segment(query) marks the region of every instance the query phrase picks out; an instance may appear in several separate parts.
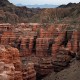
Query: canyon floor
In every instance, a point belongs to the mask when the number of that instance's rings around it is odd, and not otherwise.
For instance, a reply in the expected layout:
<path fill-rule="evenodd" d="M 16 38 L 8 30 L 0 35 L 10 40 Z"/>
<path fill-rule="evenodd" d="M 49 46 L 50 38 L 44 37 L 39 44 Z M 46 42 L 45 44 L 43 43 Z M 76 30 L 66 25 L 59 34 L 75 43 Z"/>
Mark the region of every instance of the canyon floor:
<path fill-rule="evenodd" d="M 79 61 L 75 59 L 74 58 L 72 62 L 71 62 L 69 67 L 57 73 L 54 72 L 52 73 L 44 79 L 41 80 L 80 80 L 80 61 Z"/>

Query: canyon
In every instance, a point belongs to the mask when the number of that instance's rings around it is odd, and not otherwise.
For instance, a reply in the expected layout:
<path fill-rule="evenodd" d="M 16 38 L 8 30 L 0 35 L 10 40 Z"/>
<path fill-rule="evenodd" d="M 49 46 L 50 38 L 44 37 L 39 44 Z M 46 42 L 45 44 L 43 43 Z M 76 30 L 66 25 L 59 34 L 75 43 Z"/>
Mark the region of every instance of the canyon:
<path fill-rule="evenodd" d="M 80 66 L 79 67 L 80 61 L 80 3 L 70 3 L 66 5 L 62 5 L 58 7 L 53 9 L 54 8 L 28 8 L 24 6 L 23 7 L 17 6 L 11 3 L 7 0 L 0 0 L 0 80 L 76 80 L 80 79 L 79 75 L 77 74 L 80 74 L 79 70 Z"/>
<path fill-rule="evenodd" d="M 72 59 L 73 60 L 75 57 L 77 61 L 78 60 L 80 59 L 80 52 L 79 54 L 80 48 L 80 36 L 79 38 L 80 32 L 78 28 L 76 28 L 76 29 L 72 27 L 72 29 L 71 29 L 69 24 L 48 24 L 30 23 L 18 23 L 15 25 L 14 25 L 7 23 L 2 23 L 4 24 L 0 24 L 0 66 L 0 79 L 3 80 L 40 80 L 49 75 L 53 72 L 59 72 L 63 70 L 70 65 Z"/>

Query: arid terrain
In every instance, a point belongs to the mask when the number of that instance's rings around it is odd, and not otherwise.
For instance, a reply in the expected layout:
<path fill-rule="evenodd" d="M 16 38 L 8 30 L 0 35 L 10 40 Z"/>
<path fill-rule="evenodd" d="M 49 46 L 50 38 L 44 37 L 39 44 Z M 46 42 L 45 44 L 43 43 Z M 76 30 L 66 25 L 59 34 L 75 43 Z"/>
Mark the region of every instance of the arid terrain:
<path fill-rule="evenodd" d="M 66 5 L 62 5 L 56 8 L 42 8 L 44 9 L 36 8 L 28 8 L 24 6 L 22 7 L 16 6 L 8 1 L 9 0 L 1 0 L 0 3 L 0 23 L 9 23 L 13 24 L 18 23 L 27 23 L 25 22 L 29 23 L 27 22 L 32 23 L 61 23 L 76 24 L 80 24 L 80 3 L 70 3 Z"/>
<path fill-rule="evenodd" d="M 7 0 L 1 0 L 0 3 L 0 80 L 79 80 L 80 78 L 79 74 L 80 66 L 80 25 L 79 21 L 80 23 L 79 17 L 80 19 L 80 3 L 70 3 L 67 5 L 62 5 L 56 8 L 52 9 L 48 9 L 44 8 L 45 9 L 36 8 L 32 9 L 32 8 L 23 7 L 19 7 L 14 5 Z"/>
<path fill-rule="evenodd" d="M 1 77 L 0 78 L 4 80 L 37 80 L 35 79 L 40 80 L 48 75 L 50 75 L 53 71 L 54 73 L 59 72 L 64 69 L 68 67 L 71 63 L 71 62 L 75 57 L 77 61 L 80 57 L 79 49 L 80 47 L 79 43 L 80 39 L 79 34 L 80 36 L 80 31 L 76 29 L 70 30 L 69 25 L 63 24 L 49 24 L 45 25 L 36 23 L 21 23 L 14 25 L 7 23 L 3 23 L 5 24 L 0 24 L 0 55 L 0 62 L 1 66 L 0 68 L 1 72 L 0 73 Z M 3 76 L 6 75 L 5 77 Z"/>

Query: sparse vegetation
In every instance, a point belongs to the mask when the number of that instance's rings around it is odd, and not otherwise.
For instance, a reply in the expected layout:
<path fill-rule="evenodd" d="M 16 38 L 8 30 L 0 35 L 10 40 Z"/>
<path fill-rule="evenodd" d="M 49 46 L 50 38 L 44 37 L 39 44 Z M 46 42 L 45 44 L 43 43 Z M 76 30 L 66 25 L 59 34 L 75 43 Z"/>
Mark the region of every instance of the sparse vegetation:
<path fill-rule="evenodd" d="M 79 24 L 80 22 L 80 3 L 74 4 L 76 3 L 70 3 L 67 5 L 62 5 L 57 8 L 55 8 L 51 9 L 53 8 L 46 9 L 48 8 L 43 9 L 37 8 L 33 9 L 35 8 L 28 8 L 24 6 L 25 7 L 19 7 L 14 5 L 7 0 L 1 0 L 0 3 L 1 4 L 0 7 L 0 23 L 6 22 L 7 23 L 14 23 L 12 24 L 21 22 L 26 23 L 26 22 L 39 23 L 62 23 Z"/>

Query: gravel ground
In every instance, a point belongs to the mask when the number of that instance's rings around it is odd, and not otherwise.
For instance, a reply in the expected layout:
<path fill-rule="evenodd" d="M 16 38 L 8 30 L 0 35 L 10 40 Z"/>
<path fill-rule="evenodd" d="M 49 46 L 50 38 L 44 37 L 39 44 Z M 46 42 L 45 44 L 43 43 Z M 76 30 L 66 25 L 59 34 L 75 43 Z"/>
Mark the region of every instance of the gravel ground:
<path fill-rule="evenodd" d="M 71 66 L 57 73 L 53 72 L 54 73 L 50 73 L 52 74 L 48 76 L 44 79 L 41 80 L 80 80 L 80 61 L 79 61 L 75 59 L 74 59 L 70 65 Z"/>

